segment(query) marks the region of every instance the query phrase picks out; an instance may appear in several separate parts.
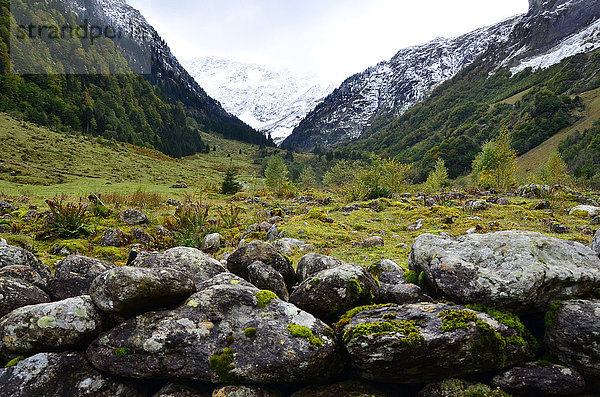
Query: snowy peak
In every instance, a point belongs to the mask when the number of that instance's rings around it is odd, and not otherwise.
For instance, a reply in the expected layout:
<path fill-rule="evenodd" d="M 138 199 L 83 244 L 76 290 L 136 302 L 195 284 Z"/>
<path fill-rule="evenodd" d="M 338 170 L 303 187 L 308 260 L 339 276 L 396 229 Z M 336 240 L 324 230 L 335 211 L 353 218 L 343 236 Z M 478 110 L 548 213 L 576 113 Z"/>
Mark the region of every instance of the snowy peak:
<path fill-rule="evenodd" d="M 296 74 L 286 70 L 278 70 L 259 65 L 233 61 L 227 59 L 212 57 L 206 57 L 182 62 L 190 73 L 209 95 L 219 100 L 225 109 L 236 116 L 249 125 L 267 135 L 271 135 L 277 144 L 285 139 L 306 115 L 326 96 L 333 90 L 334 86 L 323 83 L 316 76 Z"/>

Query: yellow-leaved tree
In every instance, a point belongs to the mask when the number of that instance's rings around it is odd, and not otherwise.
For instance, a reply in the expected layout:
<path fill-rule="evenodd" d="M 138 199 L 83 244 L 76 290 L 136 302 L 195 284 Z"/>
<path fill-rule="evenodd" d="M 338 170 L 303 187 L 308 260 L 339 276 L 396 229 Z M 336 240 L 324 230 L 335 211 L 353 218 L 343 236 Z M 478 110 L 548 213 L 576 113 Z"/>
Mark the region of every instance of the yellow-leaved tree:
<path fill-rule="evenodd" d="M 510 133 L 506 129 L 496 138 L 489 141 L 483 145 L 482 151 L 475 159 L 473 165 L 473 170 L 477 178 L 479 185 L 485 188 L 494 187 L 500 189 L 507 189 L 514 181 L 516 169 L 516 162 L 517 154 L 511 145 Z"/>

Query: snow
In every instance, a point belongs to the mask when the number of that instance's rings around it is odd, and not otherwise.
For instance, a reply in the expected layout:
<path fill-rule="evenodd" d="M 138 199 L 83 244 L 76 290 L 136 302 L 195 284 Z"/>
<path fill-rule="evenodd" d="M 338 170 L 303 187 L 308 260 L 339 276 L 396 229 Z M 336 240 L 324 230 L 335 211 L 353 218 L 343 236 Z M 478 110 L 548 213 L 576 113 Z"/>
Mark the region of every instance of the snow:
<path fill-rule="evenodd" d="M 307 114 L 334 89 L 333 85 L 325 84 L 315 76 L 298 74 L 285 70 L 278 70 L 259 65 L 246 63 L 215 57 L 207 57 L 182 62 L 184 66 L 209 95 L 218 100 L 226 110 L 254 128 L 272 136 L 276 143 L 281 143 Z"/>

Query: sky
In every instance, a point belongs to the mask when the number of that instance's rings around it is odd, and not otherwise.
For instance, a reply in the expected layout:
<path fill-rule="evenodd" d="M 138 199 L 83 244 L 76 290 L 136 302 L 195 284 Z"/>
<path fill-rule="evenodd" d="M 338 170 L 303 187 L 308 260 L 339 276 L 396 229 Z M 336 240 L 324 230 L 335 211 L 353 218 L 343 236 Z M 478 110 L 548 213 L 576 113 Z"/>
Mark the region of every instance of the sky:
<path fill-rule="evenodd" d="M 390 58 L 402 48 L 426 42 L 439 37 L 454 37 L 527 11 L 529 0 L 295 0 L 127 0 L 128 3 L 139 10 L 167 42 L 175 56 L 182 61 L 209 55 L 318 75 L 325 81 L 338 83 L 351 75 Z"/>

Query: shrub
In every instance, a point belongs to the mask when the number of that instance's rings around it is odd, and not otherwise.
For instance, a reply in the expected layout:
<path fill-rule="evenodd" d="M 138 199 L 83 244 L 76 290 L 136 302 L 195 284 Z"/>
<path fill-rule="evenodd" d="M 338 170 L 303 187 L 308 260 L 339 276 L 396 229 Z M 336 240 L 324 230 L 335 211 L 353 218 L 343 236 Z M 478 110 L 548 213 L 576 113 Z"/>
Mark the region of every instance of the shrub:
<path fill-rule="evenodd" d="M 516 159 L 517 155 L 511 146 L 511 138 L 506 130 L 495 139 L 484 144 L 482 151 L 476 158 L 473 164 L 473 169 L 476 174 L 480 186 L 485 187 L 493 187 L 501 189 L 507 189 L 513 182 L 516 169 Z"/>
<path fill-rule="evenodd" d="M 46 222 L 46 230 L 42 233 L 46 236 L 51 236 L 67 238 L 72 238 L 89 234 L 89 227 L 88 223 L 89 217 L 87 211 L 87 206 L 80 199 L 79 203 L 64 203 L 65 197 L 63 195 L 60 199 L 46 200 L 51 212 L 48 216 Z"/>
<path fill-rule="evenodd" d="M 265 169 L 266 185 L 276 196 L 288 196 L 293 189 L 288 179 L 288 170 L 284 160 L 281 156 L 277 155 L 270 158 Z"/>
<path fill-rule="evenodd" d="M 569 183 L 571 179 L 568 172 L 568 168 L 561 155 L 557 151 L 548 158 L 547 162 L 540 167 L 537 172 L 537 183 L 552 185 L 565 185 Z"/>
<path fill-rule="evenodd" d="M 204 236 L 207 232 L 210 206 L 199 203 L 187 203 L 177 208 L 173 217 L 170 217 L 165 220 L 165 227 L 173 232 L 175 236 L 178 245 L 194 247 L 200 247 Z"/>
<path fill-rule="evenodd" d="M 437 160 L 434 171 L 430 174 L 427 180 L 424 185 L 424 190 L 430 193 L 439 192 L 447 184 L 448 180 L 448 171 L 445 165 L 445 161 L 441 158 Z"/>

